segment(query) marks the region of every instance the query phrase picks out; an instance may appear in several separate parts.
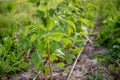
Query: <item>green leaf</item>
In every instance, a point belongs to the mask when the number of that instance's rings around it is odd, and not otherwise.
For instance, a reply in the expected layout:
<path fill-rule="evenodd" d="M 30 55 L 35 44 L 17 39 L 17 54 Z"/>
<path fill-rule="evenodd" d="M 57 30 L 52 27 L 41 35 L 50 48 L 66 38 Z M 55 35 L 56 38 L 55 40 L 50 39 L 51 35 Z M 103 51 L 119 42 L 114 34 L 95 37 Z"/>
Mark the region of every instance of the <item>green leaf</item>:
<path fill-rule="evenodd" d="M 60 62 L 56 65 L 60 68 L 61 68 L 65 66 L 66 65 L 62 62 Z"/>
<path fill-rule="evenodd" d="M 55 10 L 53 9 L 51 9 L 48 11 L 50 16 L 52 17 L 55 13 Z"/>
<path fill-rule="evenodd" d="M 11 38 L 9 37 L 5 37 L 4 40 L 4 46 L 7 50 L 8 49 L 12 46 L 12 42 L 13 43 Z"/>
<path fill-rule="evenodd" d="M 61 49 L 56 49 L 56 52 L 60 55 L 65 55 L 65 53 L 63 53 Z"/>
<path fill-rule="evenodd" d="M 40 28 L 39 30 L 38 28 L 39 32 L 38 33 L 39 37 L 45 36 L 47 33 L 47 32 L 44 28 Z"/>
<path fill-rule="evenodd" d="M 35 51 L 32 55 L 32 60 L 36 67 L 40 67 L 38 66 L 42 63 L 42 59 L 39 53 L 37 52 L 39 51 Z"/>
<path fill-rule="evenodd" d="M 68 20 L 64 19 L 61 17 L 59 17 L 59 18 L 71 26 L 72 26 L 75 31 L 76 31 L 76 27 L 73 21 Z"/>
<path fill-rule="evenodd" d="M 71 27 L 67 27 L 68 36 L 69 35 L 72 33 L 73 33 L 73 29 Z"/>
<path fill-rule="evenodd" d="M 47 51 L 43 51 L 41 55 L 43 57 L 47 57 L 49 55 L 45 52 Z"/>
<path fill-rule="evenodd" d="M 51 33 L 50 35 L 51 39 L 55 40 L 56 41 L 60 41 L 61 39 L 64 35 L 64 33 L 58 32 L 54 32 L 56 33 Z"/>
<path fill-rule="evenodd" d="M 50 70 L 49 66 L 45 66 L 44 68 L 45 72 L 45 74 L 47 74 L 51 71 Z"/>
<path fill-rule="evenodd" d="M 7 53 L 6 52 L 6 51 L 5 47 L 2 46 L 4 45 L 0 44 L 0 55 Z"/>
<path fill-rule="evenodd" d="M 50 56 L 50 61 L 53 61 L 58 60 L 57 56 L 53 54 L 51 55 Z"/>
<path fill-rule="evenodd" d="M 31 35 L 31 42 L 34 42 L 38 36 L 36 34 L 32 34 L 34 35 Z"/>
<path fill-rule="evenodd" d="M 51 51 L 50 49 L 51 53 L 53 53 L 58 49 L 62 48 L 63 46 L 64 45 L 59 42 L 53 41 L 52 40 L 50 47 L 51 47 Z"/>
<path fill-rule="evenodd" d="M 39 17 L 44 17 L 45 15 L 43 11 L 39 10 L 37 10 L 37 14 L 35 14 Z"/>
<path fill-rule="evenodd" d="M 79 20 L 84 24 L 87 26 L 89 26 L 88 20 L 84 18 L 81 18 L 80 16 Z"/>
<path fill-rule="evenodd" d="M 72 43 L 69 39 L 65 38 L 64 39 L 63 37 L 62 42 L 65 42 L 63 43 L 67 45 L 71 43 Z"/>
<path fill-rule="evenodd" d="M 68 20 L 69 25 L 71 25 L 76 32 L 76 27 L 73 21 Z"/>
<path fill-rule="evenodd" d="M 76 53 L 74 54 L 78 54 L 81 50 L 80 47 L 76 47 L 74 51 Z"/>
<path fill-rule="evenodd" d="M 48 29 L 49 31 L 52 30 L 55 25 L 55 22 L 51 19 L 49 19 L 48 22 Z"/>
<path fill-rule="evenodd" d="M 84 31 L 81 31 L 79 32 L 80 36 L 84 36 L 84 34 L 85 36 Z"/>
<path fill-rule="evenodd" d="M 75 55 L 71 54 L 69 54 L 65 56 L 66 61 L 69 65 L 70 64 L 73 62 L 73 58 L 75 58 Z"/>
<path fill-rule="evenodd" d="M 40 40 L 38 38 L 38 40 L 35 45 L 36 49 L 38 49 L 45 50 L 46 48 L 46 43 L 44 39 Z"/>
<path fill-rule="evenodd" d="M 71 71 L 67 68 L 64 68 L 64 70 L 67 74 L 68 73 Z"/>

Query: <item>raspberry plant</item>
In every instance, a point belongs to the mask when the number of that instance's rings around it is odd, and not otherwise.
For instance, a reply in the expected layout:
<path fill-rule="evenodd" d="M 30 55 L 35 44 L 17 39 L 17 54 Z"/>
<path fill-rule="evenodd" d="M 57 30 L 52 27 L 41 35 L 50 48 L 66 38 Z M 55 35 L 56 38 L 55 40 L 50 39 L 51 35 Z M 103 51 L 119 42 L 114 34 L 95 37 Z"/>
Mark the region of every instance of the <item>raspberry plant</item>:
<path fill-rule="evenodd" d="M 50 71 L 50 79 L 52 80 L 52 63 L 58 61 L 59 61 L 58 64 L 60 66 L 64 66 L 64 61 L 68 62 L 67 63 L 67 64 L 71 64 L 76 55 L 80 52 L 83 46 L 86 39 L 88 39 L 88 36 L 94 26 L 95 14 L 97 17 L 97 12 L 91 12 L 98 9 L 99 8 L 95 5 L 93 5 L 97 3 L 94 1 L 88 2 L 90 1 L 81 1 L 77 0 L 73 1 L 65 0 L 58 0 L 54 1 L 52 0 L 46 1 L 40 1 L 40 5 L 38 6 L 38 10 L 36 10 L 36 14 L 33 15 L 34 17 L 38 19 L 39 20 L 35 23 L 37 24 L 29 25 L 21 33 L 21 43 L 20 47 L 24 49 L 28 54 L 29 56 L 31 49 L 34 49 L 34 51 L 32 54 L 32 60 L 36 67 L 38 69 L 44 72 L 46 76 Z"/>

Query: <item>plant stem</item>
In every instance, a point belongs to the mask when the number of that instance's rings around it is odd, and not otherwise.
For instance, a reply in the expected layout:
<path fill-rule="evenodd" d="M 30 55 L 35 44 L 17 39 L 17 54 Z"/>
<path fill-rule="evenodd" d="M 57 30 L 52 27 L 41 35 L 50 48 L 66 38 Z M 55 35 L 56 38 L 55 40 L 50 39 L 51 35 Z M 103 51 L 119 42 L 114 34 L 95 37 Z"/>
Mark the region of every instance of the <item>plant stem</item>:
<path fill-rule="evenodd" d="M 49 40 L 49 36 L 47 39 L 47 50 L 49 63 L 50 73 L 50 80 L 52 80 L 52 65 L 50 59 L 50 49 Z"/>

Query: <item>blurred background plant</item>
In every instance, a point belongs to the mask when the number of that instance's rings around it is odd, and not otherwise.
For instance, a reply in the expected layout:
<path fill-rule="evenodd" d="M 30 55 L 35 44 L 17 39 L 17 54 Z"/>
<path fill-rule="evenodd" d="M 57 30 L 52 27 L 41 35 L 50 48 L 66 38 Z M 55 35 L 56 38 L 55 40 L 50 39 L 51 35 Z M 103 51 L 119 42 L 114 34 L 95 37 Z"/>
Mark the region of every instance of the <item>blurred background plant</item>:
<path fill-rule="evenodd" d="M 114 75 L 115 80 L 118 80 L 120 77 L 120 68 L 119 70 L 120 64 L 120 14 L 119 16 L 120 12 L 120 2 L 119 0 L 113 1 L 115 0 L 111 0 L 111 2 L 107 2 L 107 5 L 103 6 L 106 8 L 103 10 L 107 10 L 108 11 L 103 11 L 106 16 L 103 16 L 103 20 L 102 22 L 103 28 L 99 35 L 97 36 L 98 44 L 106 46 L 108 49 L 106 53 L 104 54 L 99 55 L 98 58 L 99 61 L 102 62 L 106 63 L 106 65 L 111 73 L 113 75 Z"/>
<path fill-rule="evenodd" d="M 27 64 L 23 55 L 24 55 L 20 50 L 18 46 L 19 42 L 18 40 L 18 36 L 19 30 L 22 30 L 20 29 L 25 27 L 24 26 L 28 25 L 33 23 L 32 17 L 32 13 L 33 13 L 35 9 L 32 4 L 25 1 L 25 0 L 24 1 L 16 0 L 18 1 L 12 0 L 8 1 L 0 1 L 0 77 L 4 76 L 8 76 L 9 77 L 14 74 L 17 72 L 15 71 L 19 71 L 23 69 L 27 69 L 28 68 L 28 64 Z M 10 75 L 7 75 L 8 74 Z"/>

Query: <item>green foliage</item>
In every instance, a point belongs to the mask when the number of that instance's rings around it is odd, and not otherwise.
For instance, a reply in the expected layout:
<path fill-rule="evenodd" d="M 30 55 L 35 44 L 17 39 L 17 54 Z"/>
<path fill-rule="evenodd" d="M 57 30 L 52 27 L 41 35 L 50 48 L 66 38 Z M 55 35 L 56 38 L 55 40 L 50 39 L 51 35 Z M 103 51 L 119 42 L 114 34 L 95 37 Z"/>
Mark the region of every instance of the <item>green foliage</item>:
<path fill-rule="evenodd" d="M 101 15 L 102 18 L 106 19 L 107 17 L 111 17 L 115 15 L 117 15 L 119 10 L 117 10 L 117 7 L 119 9 L 119 6 L 117 6 L 119 3 L 118 4 L 119 0 L 114 0 L 108 1 L 110 0 L 105 0 L 101 2 L 100 2 L 99 6 L 100 4 L 99 15 Z M 112 7 L 111 8 L 111 6 L 112 6 Z"/>
<path fill-rule="evenodd" d="M 15 5 L 13 2 L 4 2 L 0 1 L 0 36 L 3 37 L 1 36 L 6 36 L 10 35 L 11 37 L 12 32 L 13 34 L 14 28 L 11 26 L 14 26 L 14 19 L 11 20 L 12 16 L 11 14 L 10 16 L 10 13 L 13 9 L 14 11 Z M 10 28 L 8 31 L 7 28 Z M 6 35 L 6 33 L 7 33 L 7 34 Z"/>
<path fill-rule="evenodd" d="M 98 44 L 106 46 L 108 49 L 108 51 L 104 54 L 99 55 L 98 58 L 100 59 L 97 59 L 101 62 L 107 63 L 108 65 L 109 70 L 110 70 L 113 75 L 115 79 L 116 80 L 118 78 L 120 70 L 119 68 L 120 66 L 119 67 L 120 63 L 120 16 L 118 15 L 119 13 L 119 9 L 118 11 L 119 6 L 115 6 L 114 9 L 117 11 L 113 13 L 116 13 L 111 15 L 110 13 L 111 16 L 106 17 L 104 21 L 103 22 L 104 27 L 100 33 L 97 37 L 98 41 Z M 115 3 L 114 5 L 116 5 Z"/>
<path fill-rule="evenodd" d="M 24 52 L 28 52 L 29 50 L 33 48 L 34 50 L 34 52 L 32 54 L 32 60 L 36 67 L 36 68 L 42 70 L 40 71 L 44 71 L 49 72 L 49 70 L 45 71 L 47 70 L 44 68 L 49 66 L 44 64 L 47 63 L 60 61 L 62 63 L 58 63 L 59 68 L 64 66 L 63 61 L 67 62 L 67 64 L 72 64 L 73 60 L 75 57 L 81 50 L 85 41 L 84 37 L 88 38 L 87 37 L 90 32 L 91 32 L 91 28 L 95 27 L 94 26 L 94 15 L 97 15 L 97 12 L 94 11 L 97 10 L 96 2 L 92 1 L 91 2 L 81 1 L 76 0 L 74 1 L 54 0 L 56 1 L 51 0 L 47 1 L 48 0 L 41 0 L 37 10 L 36 9 L 36 13 L 33 15 L 34 17 L 39 19 L 39 22 L 33 25 L 30 25 L 26 26 L 23 30 L 25 31 L 21 31 L 19 39 L 20 42 L 19 47 L 22 51 L 24 48 Z M 83 9 L 84 11 L 84 12 L 82 11 Z M 90 15 L 88 14 L 91 13 Z"/>
<path fill-rule="evenodd" d="M 18 7 L 19 5 L 19 3 L 11 1 L 0 1 L 0 77 L 5 76 L 11 77 L 10 76 L 15 74 L 18 71 L 22 71 L 20 70 L 27 69 L 28 67 L 28 63 L 27 65 L 25 58 L 24 60 L 24 55 L 20 49 L 19 50 L 18 43 L 19 45 L 18 38 L 18 32 L 21 27 L 19 24 L 22 24 L 22 26 L 25 26 L 26 24 L 28 25 L 26 20 L 24 18 L 20 18 L 23 20 L 22 23 L 20 23 L 21 21 L 22 20 L 18 20 L 18 17 L 21 12 L 22 11 L 23 13 L 22 9 L 21 11 Z M 20 12 L 18 12 L 19 10 L 20 10 Z M 21 16 L 23 17 L 23 14 Z"/>
<path fill-rule="evenodd" d="M 18 44 L 16 40 L 13 40 L 9 37 L 5 37 L 2 42 L 1 44 L 0 42 L 0 77 L 4 75 L 10 74 L 9 75 L 9 76 L 12 75 L 14 75 L 12 74 L 19 70 L 23 69 L 27 69 L 28 68 L 27 64 L 24 59 L 22 55 L 22 54 L 19 53 L 17 48 L 17 44 Z M 24 65 L 21 65 L 22 64 Z"/>
<path fill-rule="evenodd" d="M 62 62 L 58 63 L 57 65 L 59 68 L 64 67 L 65 64 Z"/>
<path fill-rule="evenodd" d="M 16 6 L 16 4 L 14 2 L 10 1 L 6 2 L 2 1 L 0 1 L 0 13 L 5 14 L 10 13 Z"/>
<path fill-rule="evenodd" d="M 120 17 L 118 16 L 116 16 L 116 17 L 112 19 L 112 18 L 109 19 L 105 21 L 104 22 L 105 27 L 103 28 L 101 32 L 97 37 L 98 41 L 99 39 L 98 43 L 101 43 L 99 44 L 104 45 L 108 47 L 109 48 L 113 48 L 113 46 L 119 46 L 120 44 L 119 40 L 120 36 L 120 32 L 119 34 L 120 28 L 119 29 L 120 22 L 119 24 L 120 20 Z"/>
<path fill-rule="evenodd" d="M 41 69 L 43 65 L 43 59 L 42 61 L 41 57 L 37 51 L 32 54 L 32 59 L 37 69 L 38 68 L 40 67 Z"/>

